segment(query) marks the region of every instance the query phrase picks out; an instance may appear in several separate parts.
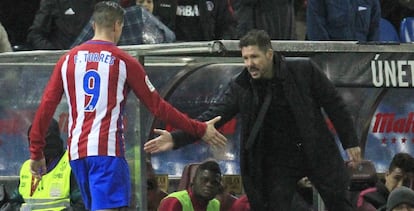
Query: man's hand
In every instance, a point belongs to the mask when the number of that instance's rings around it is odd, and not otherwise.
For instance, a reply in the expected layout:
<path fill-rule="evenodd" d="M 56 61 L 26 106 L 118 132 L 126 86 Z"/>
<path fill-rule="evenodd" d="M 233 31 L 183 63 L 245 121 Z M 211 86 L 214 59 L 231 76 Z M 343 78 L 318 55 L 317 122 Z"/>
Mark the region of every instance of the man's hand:
<path fill-rule="evenodd" d="M 148 153 L 157 153 L 172 150 L 174 146 L 174 143 L 171 135 L 168 131 L 159 129 L 154 129 L 154 133 L 160 135 L 155 138 L 150 140 L 144 144 L 144 151 Z M 208 121 L 206 121 L 207 127 L 206 131 L 202 139 L 206 142 L 214 147 L 224 147 L 228 139 L 215 129 L 214 124 L 219 121 L 222 117 L 216 117 Z"/>
<path fill-rule="evenodd" d="M 219 116 L 216 117 L 208 121 L 206 121 L 207 127 L 206 132 L 202 138 L 205 142 L 213 146 L 214 147 L 224 147 L 226 146 L 227 138 L 219 132 L 216 129 L 214 125 L 216 122 L 220 121 L 221 117 Z"/>
<path fill-rule="evenodd" d="M 361 156 L 361 150 L 359 146 L 355 147 L 354 147 L 346 149 L 349 159 L 350 160 L 349 165 L 351 165 L 351 167 L 356 168 L 360 163 L 362 159 Z"/>
<path fill-rule="evenodd" d="M 34 177 L 38 179 L 41 179 L 42 175 L 44 175 L 45 174 L 47 170 L 46 165 L 45 158 L 43 158 L 39 160 L 30 160 L 30 166 L 31 172 Z"/>
<path fill-rule="evenodd" d="M 144 144 L 144 151 L 148 153 L 155 153 L 167 151 L 172 149 L 174 145 L 173 140 L 171 135 L 168 131 L 159 129 L 154 129 L 154 133 L 159 135 L 159 136 L 155 138 L 150 140 Z"/>

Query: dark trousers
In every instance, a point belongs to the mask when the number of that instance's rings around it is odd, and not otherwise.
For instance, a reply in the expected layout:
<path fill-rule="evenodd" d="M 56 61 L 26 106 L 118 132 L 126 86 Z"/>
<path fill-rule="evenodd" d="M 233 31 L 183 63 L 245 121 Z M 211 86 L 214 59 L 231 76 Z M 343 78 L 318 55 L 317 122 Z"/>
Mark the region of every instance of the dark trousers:
<path fill-rule="evenodd" d="M 250 189 L 246 191 L 250 201 L 252 210 L 257 211 L 290 211 L 293 197 L 296 191 L 298 180 L 305 176 L 308 177 L 321 196 L 325 204 L 326 208 L 330 211 L 353 211 L 352 205 L 348 197 L 347 189 L 349 184 L 349 177 L 346 171 L 345 165 L 343 161 L 340 157 L 321 162 L 321 165 L 317 165 L 311 166 L 303 152 L 299 150 L 291 152 L 270 158 L 268 163 L 265 160 L 263 168 L 257 168 L 261 173 L 262 178 L 252 178 L 251 183 L 255 190 Z M 276 160 L 283 160 L 287 162 L 279 162 Z M 283 159 L 280 156 L 288 156 Z M 273 164 L 269 161 L 273 160 Z"/>

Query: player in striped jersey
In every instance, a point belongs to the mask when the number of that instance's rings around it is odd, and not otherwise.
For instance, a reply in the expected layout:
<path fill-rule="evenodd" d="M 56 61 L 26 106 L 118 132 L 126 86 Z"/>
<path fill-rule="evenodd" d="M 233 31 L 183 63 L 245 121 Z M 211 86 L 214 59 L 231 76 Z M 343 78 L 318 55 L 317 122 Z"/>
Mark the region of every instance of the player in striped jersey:
<path fill-rule="evenodd" d="M 129 205 L 130 191 L 129 169 L 124 156 L 125 152 L 123 128 L 123 120 L 124 108 L 129 91 L 132 90 L 144 105 L 158 118 L 203 139 L 209 143 L 225 146 L 226 138 L 215 129 L 213 124 L 221 118 L 217 117 L 204 123 L 190 119 L 162 99 L 152 85 L 140 63 L 134 58 L 116 46 L 122 31 L 124 10 L 117 3 L 106 1 L 97 4 L 93 15 L 95 35 L 93 39 L 71 50 L 60 58 L 55 67 L 45 90 L 40 104 L 35 116 L 30 136 L 31 143 L 30 148 L 31 170 L 33 175 L 39 178 L 46 172 L 43 150 L 45 145 L 45 136 L 48 126 L 64 92 L 69 106 L 68 135 L 68 146 L 70 162 L 80 187 L 86 207 L 92 210 L 119 210 Z"/>

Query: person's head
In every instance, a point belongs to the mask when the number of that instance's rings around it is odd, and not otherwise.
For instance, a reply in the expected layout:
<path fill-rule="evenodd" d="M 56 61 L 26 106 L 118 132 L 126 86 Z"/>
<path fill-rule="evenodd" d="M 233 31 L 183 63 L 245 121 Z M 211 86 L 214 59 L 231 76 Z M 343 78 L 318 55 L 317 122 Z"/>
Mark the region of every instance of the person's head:
<path fill-rule="evenodd" d="M 263 30 L 251 30 L 244 36 L 240 40 L 239 45 L 244 63 L 253 79 L 269 79 L 273 77 L 273 51 L 270 38 L 267 32 Z"/>
<path fill-rule="evenodd" d="M 216 195 L 222 191 L 222 185 L 221 181 L 222 177 L 220 168 L 217 162 L 213 161 L 206 161 L 201 163 L 197 169 L 194 177 L 191 186 L 193 193 L 197 199 L 207 202 L 213 199 Z"/>
<path fill-rule="evenodd" d="M 409 182 L 409 174 L 412 174 L 414 171 L 414 159 L 410 154 L 406 153 L 397 153 L 393 158 L 389 166 L 389 168 L 385 175 L 385 185 L 390 192 L 396 188 L 402 186 L 407 182 Z"/>
<path fill-rule="evenodd" d="M 414 211 L 414 192 L 412 189 L 402 186 L 393 190 L 390 194 L 387 201 L 386 207 L 386 211 Z"/>
<path fill-rule="evenodd" d="M 153 13 L 154 7 L 154 1 L 152 0 L 136 0 L 136 5 L 140 5 L 141 6 L 151 13 Z"/>
<path fill-rule="evenodd" d="M 308 177 L 304 177 L 300 179 L 297 183 L 298 187 L 303 188 L 312 188 L 313 186 L 311 182 Z"/>
<path fill-rule="evenodd" d="M 47 133 L 45 138 L 46 142 L 45 149 L 44 147 L 44 152 L 45 160 L 48 161 L 52 159 L 60 157 L 63 154 L 64 150 L 64 144 L 62 139 L 60 136 L 60 131 L 58 122 L 54 119 L 52 119 L 49 125 Z M 28 130 L 28 134 L 30 133 L 31 127 L 31 125 Z M 30 141 L 29 139 L 29 143 L 30 145 Z"/>
<path fill-rule="evenodd" d="M 299 195 L 306 201 L 310 204 L 312 203 L 313 199 L 313 186 L 311 182 L 308 177 L 302 177 L 297 183 L 297 185 L 296 190 Z"/>
<path fill-rule="evenodd" d="M 104 1 L 98 2 L 95 6 L 93 15 L 92 16 L 94 22 L 93 27 L 95 32 L 95 36 L 100 33 L 104 33 L 108 36 L 110 36 L 113 42 L 116 43 L 118 42 L 122 32 L 125 11 L 118 3 L 111 1 Z"/>

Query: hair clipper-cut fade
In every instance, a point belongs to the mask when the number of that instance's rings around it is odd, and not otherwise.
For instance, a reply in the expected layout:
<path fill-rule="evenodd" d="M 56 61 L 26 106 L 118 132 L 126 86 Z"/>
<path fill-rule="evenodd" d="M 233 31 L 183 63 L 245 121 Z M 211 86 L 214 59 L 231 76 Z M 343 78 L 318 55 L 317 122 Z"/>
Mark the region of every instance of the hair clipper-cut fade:
<path fill-rule="evenodd" d="M 118 3 L 111 1 L 103 1 L 96 4 L 94 10 L 93 17 L 93 21 L 98 25 L 102 27 L 108 28 L 113 26 L 117 21 L 119 21 L 123 24 L 125 11 Z"/>
<path fill-rule="evenodd" d="M 240 39 L 239 46 L 240 49 L 244 47 L 251 46 L 258 46 L 258 47 L 261 51 L 265 52 L 270 49 L 272 49 L 271 41 L 269 36 L 267 32 L 263 30 L 257 30 L 255 29 L 250 31 Z"/>

